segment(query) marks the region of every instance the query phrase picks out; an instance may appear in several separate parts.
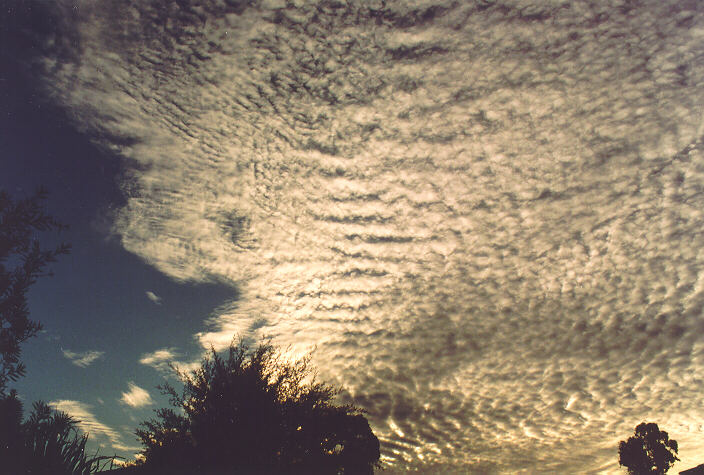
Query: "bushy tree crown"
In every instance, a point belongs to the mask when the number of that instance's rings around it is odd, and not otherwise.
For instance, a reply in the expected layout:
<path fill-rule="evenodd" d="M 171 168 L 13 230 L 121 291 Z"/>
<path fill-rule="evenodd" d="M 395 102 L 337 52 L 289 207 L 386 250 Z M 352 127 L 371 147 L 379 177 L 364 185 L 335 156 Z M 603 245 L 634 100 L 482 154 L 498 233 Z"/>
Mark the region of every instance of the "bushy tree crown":
<path fill-rule="evenodd" d="M 678 446 L 676 441 L 669 439 L 668 432 L 660 431 L 657 424 L 643 422 L 636 427 L 634 435 L 627 440 L 619 442 L 619 465 L 624 466 L 628 469 L 629 474 L 636 475 L 660 475 L 665 474 L 677 459 Z"/>
<path fill-rule="evenodd" d="M 198 369 L 189 373 L 176 371 L 184 389 L 179 393 L 169 383 L 159 387 L 168 396 L 174 409 L 157 409 L 157 418 L 144 423 L 136 433 L 143 446 L 144 465 L 156 471 L 178 473 L 337 473 L 371 474 L 380 457 L 379 442 L 360 409 L 349 405 L 334 405 L 337 390 L 312 378 L 308 357 L 293 363 L 283 360 L 271 344 L 262 344 L 252 350 L 245 343 L 232 343 L 225 358 L 212 350 Z"/>

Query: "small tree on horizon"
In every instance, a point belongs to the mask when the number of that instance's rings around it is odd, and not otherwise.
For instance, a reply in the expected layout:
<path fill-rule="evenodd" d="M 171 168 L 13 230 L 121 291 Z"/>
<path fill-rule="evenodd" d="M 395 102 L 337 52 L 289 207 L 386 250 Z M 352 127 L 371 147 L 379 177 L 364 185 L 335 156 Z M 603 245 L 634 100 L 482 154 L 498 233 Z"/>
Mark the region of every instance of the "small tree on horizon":
<path fill-rule="evenodd" d="M 339 391 L 329 385 L 314 381 L 308 358 L 291 363 L 283 360 L 271 344 L 262 344 L 251 350 L 243 341 L 236 345 L 233 341 L 225 358 L 212 349 L 199 368 L 189 373 L 176 371 L 178 377 L 184 386 L 181 393 L 167 383 L 158 388 L 168 396 L 174 409 L 158 409 L 156 418 L 143 423 L 136 433 L 144 448 L 142 452 L 144 469 L 161 473 L 331 473 L 372 474 L 380 459 L 380 445 L 361 409 L 349 405 L 335 406 L 334 399 Z"/>
<path fill-rule="evenodd" d="M 676 441 L 670 439 L 668 433 L 659 429 L 657 424 L 643 422 L 636 427 L 634 435 L 627 440 L 619 442 L 619 465 L 627 468 L 629 474 L 636 475 L 664 475 L 678 459 L 678 445 Z"/>

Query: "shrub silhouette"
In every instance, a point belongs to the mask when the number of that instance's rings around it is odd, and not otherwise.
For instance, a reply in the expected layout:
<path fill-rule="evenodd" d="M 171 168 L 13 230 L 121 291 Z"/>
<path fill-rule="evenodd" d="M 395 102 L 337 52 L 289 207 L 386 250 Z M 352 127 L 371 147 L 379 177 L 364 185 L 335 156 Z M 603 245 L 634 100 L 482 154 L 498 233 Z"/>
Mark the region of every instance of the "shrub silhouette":
<path fill-rule="evenodd" d="M 32 413 L 26 421 L 22 422 L 22 405 L 14 390 L 8 394 L 0 397 L 0 472 L 9 474 L 64 475 L 78 475 L 89 474 L 112 465 L 115 457 L 97 456 L 89 457 L 85 450 L 88 436 L 80 432 L 77 427 L 78 421 L 64 412 L 52 410 L 48 405 L 42 402 L 34 402 Z"/>
<path fill-rule="evenodd" d="M 380 457 L 379 442 L 360 409 L 349 405 L 337 406 L 333 402 L 338 390 L 311 377 L 308 357 L 293 363 L 283 360 L 271 344 L 261 344 L 252 351 L 243 341 L 236 345 L 233 341 L 226 357 L 221 357 L 212 349 L 199 368 L 189 373 L 175 371 L 184 386 L 180 394 L 169 383 L 159 387 L 163 393 L 170 396 L 170 404 L 177 409 L 158 409 L 156 418 L 143 423 L 136 433 L 143 446 L 143 463 L 148 472 L 177 473 L 340 473 L 371 474 Z"/>
<path fill-rule="evenodd" d="M 660 431 L 657 424 L 644 422 L 635 427 L 635 434 L 626 441 L 619 442 L 619 465 L 627 468 L 629 474 L 637 475 L 652 474 L 665 474 L 677 459 L 678 446 L 676 441 L 669 439 L 668 432 Z"/>

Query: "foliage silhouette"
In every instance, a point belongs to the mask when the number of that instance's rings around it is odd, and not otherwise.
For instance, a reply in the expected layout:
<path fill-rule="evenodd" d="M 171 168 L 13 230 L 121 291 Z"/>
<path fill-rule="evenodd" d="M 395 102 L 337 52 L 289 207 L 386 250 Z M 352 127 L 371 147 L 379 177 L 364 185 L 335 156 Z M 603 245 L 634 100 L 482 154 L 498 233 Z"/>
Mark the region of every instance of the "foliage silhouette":
<path fill-rule="evenodd" d="M 371 474 L 380 457 L 379 442 L 360 409 L 350 405 L 337 406 L 333 402 L 338 390 L 326 384 L 315 381 L 307 358 L 292 363 L 284 361 L 271 344 L 261 344 L 254 350 L 243 342 L 236 345 L 233 341 L 225 358 L 212 349 L 199 368 L 188 373 L 175 370 L 184 387 L 180 394 L 169 383 L 159 387 L 175 409 L 158 409 L 156 418 L 143 423 L 136 433 L 144 448 L 142 452 L 146 472 L 177 473 L 338 473 Z"/>
<path fill-rule="evenodd" d="M 115 457 L 86 456 L 85 449 L 88 436 L 80 433 L 77 427 L 78 421 L 65 413 L 53 410 L 43 402 L 35 402 L 32 413 L 26 421 L 22 422 L 23 408 L 15 390 L 7 392 L 7 384 L 24 375 L 25 367 L 20 360 L 22 343 L 42 330 L 41 324 L 30 320 L 26 294 L 38 278 L 49 274 L 44 272 L 45 267 L 60 255 L 70 252 L 68 244 L 62 244 L 53 249 L 42 249 L 36 236 L 39 232 L 64 229 L 63 225 L 45 213 L 42 204 L 48 194 L 41 188 L 36 194 L 28 199 L 13 201 L 7 192 L 0 190 L 0 472 L 14 474 L 88 474 L 106 467 L 109 461 L 111 465 Z"/>
<path fill-rule="evenodd" d="M 52 250 L 42 249 L 36 236 L 37 232 L 64 228 L 55 219 L 45 214 L 41 202 L 46 199 L 46 192 L 40 189 L 34 196 L 23 200 L 13 201 L 5 191 L 0 190 L 0 396 L 4 395 L 9 381 L 14 381 L 25 374 L 25 368 L 20 359 L 22 342 L 35 335 L 42 328 L 40 323 L 30 320 L 26 297 L 27 292 L 39 277 L 46 275 L 43 271 L 46 265 L 56 260 L 57 256 L 69 252 L 69 245 L 62 244 Z"/>
<path fill-rule="evenodd" d="M 22 405 L 14 390 L 0 398 L 0 468 L 3 473 L 13 474 L 58 475 L 81 475 L 95 472 L 112 465 L 115 457 L 97 456 L 89 457 L 85 450 L 88 436 L 80 433 L 77 427 L 78 421 L 64 412 L 53 410 L 43 402 L 35 402 L 32 413 L 26 421 L 22 422 Z"/>
<path fill-rule="evenodd" d="M 665 474 L 678 459 L 676 455 L 678 451 L 677 441 L 669 439 L 667 432 L 660 431 L 657 424 L 643 422 L 636 427 L 634 435 L 627 440 L 619 442 L 619 465 L 627 468 L 629 474 L 637 475 L 652 474 Z"/>

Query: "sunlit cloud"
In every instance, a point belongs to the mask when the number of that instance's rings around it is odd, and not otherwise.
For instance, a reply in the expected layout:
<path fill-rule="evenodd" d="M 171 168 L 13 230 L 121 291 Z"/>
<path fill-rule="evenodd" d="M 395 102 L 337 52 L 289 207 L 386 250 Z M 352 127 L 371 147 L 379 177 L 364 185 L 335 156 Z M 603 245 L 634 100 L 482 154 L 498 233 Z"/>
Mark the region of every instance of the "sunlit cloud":
<path fill-rule="evenodd" d="M 115 466 L 120 467 L 125 467 L 129 466 L 132 462 L 131 460 L 127 460 L 115 459 L 113 462 Z"/>
<path fill-rule="evenodd" d="M 125 404 L 131 407 L 136 408 L 147 406 L 153 404 L 153 401 L 148 391 L 138 386 L 132 382 L 128 382 L 128 388 L 129 388 L 127 392 L 123 392 L 120 401 Z"/>
<path fill-rule="evenodd" d="M 173 361 L 176 358 L 177 354 L 173 348 L 165 348 L 149 353 L 145 354 L 140 358 L 139 362 L 142 364 L 151 366 L 165 362 Z"/>
<path fill-rule="evenodd" d="M 694 382 L 704 378 L 704 356 L 700 342 L 703 277 L 704 176 L 702 148 L 703 64 L 699 59 L 703 16 L 695 5 L 674 1 L 647 4 L 597 5 L 592 2 L 388 2 L 377 11 L 364 2 L 267 5 L 235 12 L 213 4 L 174 16 L 165 2 L 123 2 L 98 8 L 87 2 L 74 25 L 80 46 L 73 57 L 46 58 L 46 88 L 96 140 L 128 158 L 122 178 L 127 200 L 113 226 L 124 247 L 176 281 L 238 285 L 242 298 L 218 310 L 195 337 L 205 347 L 225 348 L 234 335 L 266 336 L 300 354 L 312 349 L 322 376 L 346 387 L 343 397 L 367 409 L 388 464 L 398 469 L 464 467 L 491 472 L 616 470 L 614 445 L 642 419 L 657 420 L 681 445 L 682 455 L 702 450 L 702 428 L 684 424 L 704 417 Z M 164 371 L 178 350 L 169 347 L 141 357 L 140 362 Z"/>
<path fill-rule="evenodd" d="M 171 366 L 175 361 L 178 356 L 178 354 L 174 348 L 164 348 L 150 353 L 145 354 L 139 359 L 139 363 L 153 368 L 162 373 L 171 373 Z"/>
<path fill-rule="evenodd" d="M 195 359 L 187 360 L 183 360 L 179 352 L 174 348 L 163 348 L 150 353 L 145 354 L 139 359 L 139 363 L 153 368 L 161 373 L 165 376 L 175 376 L 175 371 L 185 372 L 189 372 L 197 369 L 200 365 L 200 360 L 201 354 Z"/>
<path fill-rule="evenodd" d="M 111 447 L 116 450 L 125 451 L 135 451 L 135 446 L 125 444 L 121 434 L 114 429 L 105 424 L 101 423 L 95 416 L 92 411 L 92 406 L 75 400 L 57 400 L 49 403 L 49 405 L 60 411 L 66 412 L 79 421 L 78 426 L 84 433 L 88 434 L 91 440 L 98 443 L 102 447 Z"/>
<path fill-rule="evenodd" d="M 75 352 L 68 350 L 62 349 L 62 352 L 65 357 L 75 365 L 83 368 L 87 367 L 94 362 L 104 356 L 105 352 L 101 351 L 94 351 L 96 350 L 81 352 Z"/>

